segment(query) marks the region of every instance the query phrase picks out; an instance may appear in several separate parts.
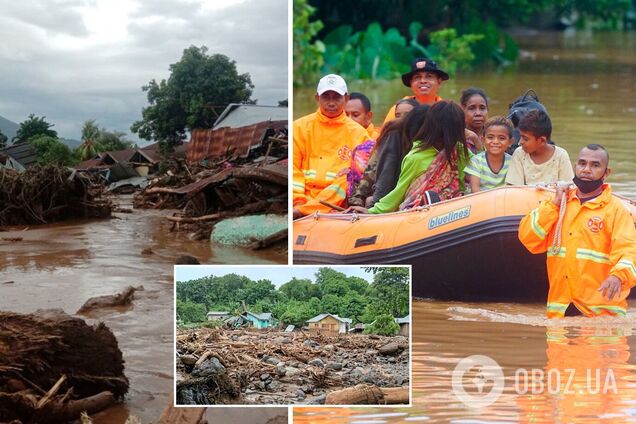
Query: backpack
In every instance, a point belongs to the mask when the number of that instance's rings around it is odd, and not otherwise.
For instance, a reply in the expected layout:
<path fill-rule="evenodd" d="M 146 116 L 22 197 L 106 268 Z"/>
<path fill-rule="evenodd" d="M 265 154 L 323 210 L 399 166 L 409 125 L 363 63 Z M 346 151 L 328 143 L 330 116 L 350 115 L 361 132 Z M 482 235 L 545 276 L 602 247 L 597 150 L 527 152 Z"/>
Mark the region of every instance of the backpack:
<path fill-rule="evenodd" d="M 533 89 L 528 89 L 523 95 L 516 98 L 509 106 L 509 112 L 507 117 L 511 120 L 514 126 L 513 133 L 513 142 L 507 151 L 507 153 L 512 154 L 519 145 L 520 133 L 518 129 L 518 126 L 521 119 L 529 110 L 540 110 L 549 115 L 545 106 L 541 103 L 537 94 Z M 553 144 L 552 140 L 548 141 Z"/>

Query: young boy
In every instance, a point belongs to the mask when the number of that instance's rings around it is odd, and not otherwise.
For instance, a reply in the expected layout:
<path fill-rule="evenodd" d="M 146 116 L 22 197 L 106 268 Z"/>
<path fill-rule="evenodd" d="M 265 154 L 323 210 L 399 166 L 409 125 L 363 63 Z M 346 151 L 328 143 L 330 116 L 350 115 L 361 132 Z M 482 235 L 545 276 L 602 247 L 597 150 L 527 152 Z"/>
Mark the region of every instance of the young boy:
<path fill-rule="evenodd" d="M 562 148 L 548 143 L 551 135 L 552 127 L 549 116 L 545 112 L 538 110 L 532 110 L 525 115 L 519 123 L 520 139 L 520 147 L 515 150 L 512 156 L 506 178 L 506 183 L 514 185 L 524 185 L 555 182 L 560 181 L 572 181 L 574 174 L 567 151 Z"/>
<path fill-rule="evenodd" d="M 473 193 L 483 190 L 487 190 L 504 185 L 511 157 L 506 151 L 512 142 L 513 129 L 513 125 L 511 121 L 505 117 L 501 116 L 496 116 L 486 121 L 484 128 L 484 138 L 486 150 L 472 157 L 469 164 L 465 169 L 465 173 L 469 175 L 470 188 Z"/>

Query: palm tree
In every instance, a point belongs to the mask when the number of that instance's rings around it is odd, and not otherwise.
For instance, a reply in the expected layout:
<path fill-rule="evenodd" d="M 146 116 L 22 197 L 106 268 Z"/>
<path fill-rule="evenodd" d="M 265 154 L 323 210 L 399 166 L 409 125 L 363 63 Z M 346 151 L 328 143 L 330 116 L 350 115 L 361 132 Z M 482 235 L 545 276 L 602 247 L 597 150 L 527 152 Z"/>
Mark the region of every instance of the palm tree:
<path fill-rule="evenodd" d="M 78 147 L 78 151 L 80 160 L 84 161 L 94 157 L 102 150 L 97 140 L 101 131 L 94 120 L 88 120 L 84 122 L 82 130 L 82 139 L 83 143 Z"/>

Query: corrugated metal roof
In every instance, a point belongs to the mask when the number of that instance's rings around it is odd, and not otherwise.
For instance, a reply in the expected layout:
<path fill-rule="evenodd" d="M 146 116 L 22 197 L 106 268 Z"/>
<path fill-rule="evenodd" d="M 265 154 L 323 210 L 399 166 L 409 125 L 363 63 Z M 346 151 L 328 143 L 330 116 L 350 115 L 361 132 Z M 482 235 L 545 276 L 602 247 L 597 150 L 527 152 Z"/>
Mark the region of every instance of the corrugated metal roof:
<path fill-rule="evenodd" d="M 261 313 L 259 314 L 247 311 L 245 314 L 248 314 L 253 316 L 262 321 L 269 321 L 272 317 L 272 313 Z"/>
<path fill-rule="evenodd" d="M 246 104 L 239 104 L 231 103 L 226 108 L 213 124 L 213 129 L 217 129 L 226 127 L 237 128 L 256 124 L 265 121 L 288 120 L 288 107 L 267 106 Z"/>
<path fill-rule="evenodd" d="M 346 318 L 342 318 L 336 315 L 328 313 L 323 313 L 307 321 L 309 323 L 314 322 L 318 322 L 322 320 L 328 316 L 330 316 L 341 322 L 352 323 L 352 319 Z"/>
<path fill-rule="evenodd" d="M 261 145 L 268 129 L 278 130 L 287 127 L 287 119 L 275 121 L 265 121 L 250 125 L 237 128 L 226 127 L 217 129 L 196 129 L 192 131 L 190 143 L 188 143 L 187 158 L 188 162 L 198 162 L 206 159 L 211 159 L 226 155 L 244 158 L 248 156 L 251 149 L 255 148 Z"/>
<path fill-rule="evenodd" d="M 35 151 L 32 145 L 26 141 L 22 143 L 17 143 L 0 150 L 0 152 L 5 153 L 10 156 L 26 168 L 37 163 L 37 156 Z"/>
<path fill-rule="evenodd" d="M 410 314 L 406 316 L 401 318 L 395 318 L 395 322 L 399 324 L 403 324 L 410 323 Z"/>

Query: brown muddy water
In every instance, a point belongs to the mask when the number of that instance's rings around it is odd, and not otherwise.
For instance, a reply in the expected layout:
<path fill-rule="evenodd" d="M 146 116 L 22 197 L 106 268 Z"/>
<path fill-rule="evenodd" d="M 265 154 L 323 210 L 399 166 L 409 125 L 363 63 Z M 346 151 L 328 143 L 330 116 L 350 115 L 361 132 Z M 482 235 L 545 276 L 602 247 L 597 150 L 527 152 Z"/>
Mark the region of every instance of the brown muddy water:
<path fill-rule="evenodd" d="M 545 319 L 545 304 L 468 303 L 422 300 L 413 303 L 413 407 L 407 408 L 295 409 L 294 422 L 345 424 L 432 422 L 475 423 L 507 422 L 546 423 L 613 423 L 636 422 L 636 360 L 630 351 L 636 347 L 636 306 L 633 301 L 626 318 L 574 318 L 552 321 Z M 604 144 L 610 151 L 613 173 L 608 180 L 617 192 L 636 200 L 636 38 L 636 33 L 617 34 L 555 33 L 517 38 L 525 53 L 518 67 L 510 70 L 461 74 L 444 83 L 440 95 L 457 101 L 463 89 L 472 85 L 484 88 L 490 97 L 490 116 L 506 113 L 510 102 L 528 88 L 535 88 L 553 119 L 553 140 L 568 150 L 572 160 L 583 145 L 594 142 Z M 376 122 L 380 122 L 391 103 L 408 93 L 399 81 L 368 83 L 351 81 L 349 91 L 361 91 L 369 95 L 376 109 Z M 492 373 L 498 368 L 473 366 L 453 384 L 453 372 L 462 360 L 473 355 L 483 355 L 497 362 L 503 375 Z M 294 92 L 294 116 L 299 117 L 316 109 L 311 99 L 314 88 Z M 495 382 L 503 382 L 501 395 L 486 407 L 481 396 L 496 395 Z M 463 390 L 470 395 L 468 405 L 459 400 Z M 413 275 L 413 284 L 418 284 L 418 275 Z"/>
<path fill-rule="evenodd" d="M 133 214 L 115 214 L 115 218 L 107 220 L 72 222 L 32 227 L 25 231 L 21 228 L 0 232 L 0 237 L 23 237 L 22 242 L 8 242 L 0 240 L 0 309 L 30 314 L 38 309 L 59 308 L 73 315 L 89 297 L 118 293 L 129 285 L 142 285 L 146 290 L 136 292 L 132 307 L 104 310 L 95 313 L 90 317 L 106 323 L 116 335 L 126 363 L 125 373 L 130 380 L 130 389 L 124 403 L 98 415 L 93 422 L 97 424 L 122 424 L 131 413 L 146 423 L 157 420 L 170 399 L 173 385 L 173 264 L 177 255 L 188 254 L 195 256 L 203 263 L 247 264 L 260 263 L 287 263 L 287 256 L 272 251 L 255 252 L 238 248 L 211 246 L 209 242 L 188 240 L 187 234 L 169 232 L 171 225 L 162 218 L 175 211 L 134 210 Z M 120 198 L 121 207 L 130 207 L 131 197 Z M 141 254 L 144 248 L 151 248 L 152 254 Z"/>

